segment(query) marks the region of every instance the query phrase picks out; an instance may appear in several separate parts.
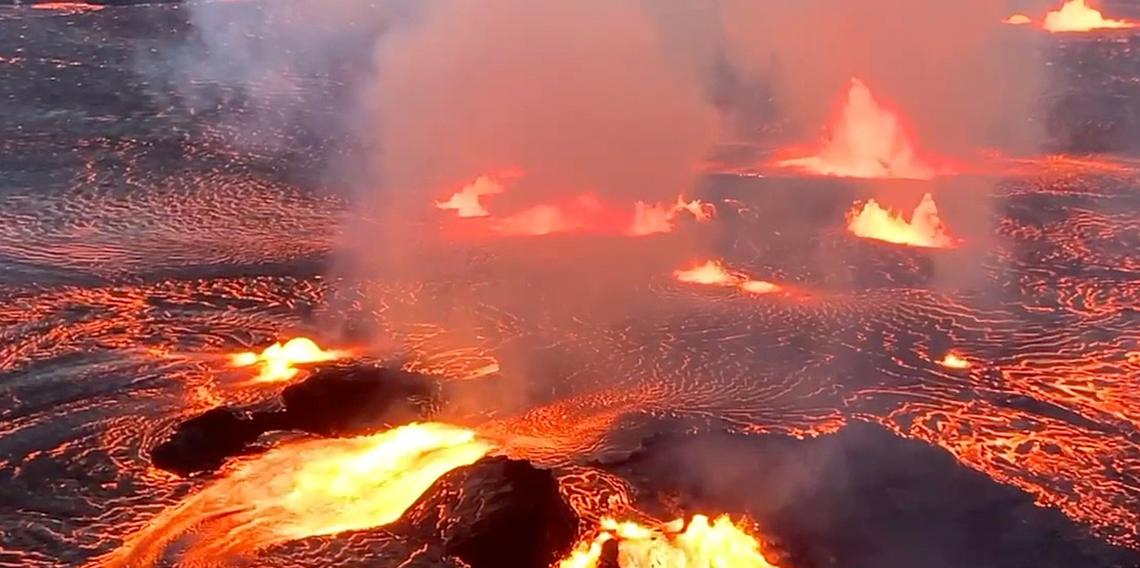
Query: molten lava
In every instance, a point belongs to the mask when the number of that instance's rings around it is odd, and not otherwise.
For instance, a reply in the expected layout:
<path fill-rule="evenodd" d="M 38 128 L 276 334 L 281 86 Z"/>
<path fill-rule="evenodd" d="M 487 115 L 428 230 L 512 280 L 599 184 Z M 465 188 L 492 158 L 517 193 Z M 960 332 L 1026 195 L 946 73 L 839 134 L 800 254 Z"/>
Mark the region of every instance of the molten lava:
<path fill-rule="evenodd" d="M 1002 19 L 1002 23 L 1013 25 L 1024 25 L 1032 23 L 1032 20 L 1028 16 L 1021 14 L 1014 14 L 1003 20 Z"/>
<path fill-rule="evenodd" d="M 1123 20 L 1106 19 L 1101 12 L 1088 6 L 1084 0 L 1068 0 L 1058 9 L 1047 13 L 1044 19 L 1042 28 L 1050 32 L 1082 32 L 1103 29 L 1119 29 L 1136 27 L 1139 23 Z"/>
<path fill-rule="evenodd" d="M 730 271 L 719 261 L 710 260 L 698 266 L 688 269 L 674 271 L 674 277 L 681 282 L 694 284 L 728 286 L 736 287 L 745 292 L 752 294 L 767 294 L 784 290 L 781 286 L 767 281 L 755 280 L 742 273 Z"/>
<path fill-rule="evenodd" d="M 946 354 L 938 363 L 943 366 L 952 369 L 967 369 L 971 367 L 970 361 L 954 352 L 952 351 Z"/>
<path fill-rule="evenodd" d="M 344 356 L 344 352 L 333 350 L 323 350 L 313 340 L 303 337 L 298 337 L 290 340 L 283 344 L 277 342 L 265 349 L 261 353 L 249 352 L 239 353 L 231 356 L 231 365 L 237 367 L 260 366 L 260 371 L 252 382 L 278 382 L 287 381 L 297 375 L 299 371 L 294 365 L 305 363 L 312 363 L 330 361 Z"/>
<path fill-rule="evenodd" d="M 46 2 L 44 3 L 32 4 L 30 8 L 41 10 L 56 10 L 71 13 L 78 13 L 103 10 L 106 6 L 99 4 L 93 4 L 85 2 Z"/>
<path fill-rule="evenodd" d="M 937 208 L 930 194 L 925 194 L 908 221 L 898 212 L 883 208 L 873 199 L 869 200 L 860 208 L 858 203 L 848 215 L 848 229 L 854 234 L 860 237 L 880 240 L 893 243 L 919 247 L 938 248 L 950 248 L 956 246 L 959 241 L 948 234 L 947 230 L 939 217 Z"/>
<path fill-rule="evenodd" d="M 436 202 L 436 207 L 443 210 L 454 210 L 460 218 L 484 217 L 490 214 L 480 201 L 482 197 L 503 193 L 504 188 L 500 181 L 493 176 L 483 175 L 454 194 L 447 200 L 442 202 Z"/>
<path fill-rule="evenodd" d="M 740 289 L 751 294 L 767 294 L 777 292 L 783 289 L 778 285 L 770 282 L 758 280 L 747 280 L 740 284 Z"/>
<path fill-rule="evenodd" d="M 162 558 L 165 549 L 193 532 L 194 543 L 186 548 L 182 561 L 184 565 L 211 565 L 231 555 L 251 553 L 272 545 L 312 536 L 333 534 L 387 525 L 397 520 L 436 480 L 453 469 L 477 462 L 493 448 L 469 429 L 439 423 L 417 423 L 358 438 L 308 440 L 288 443 L 243 463 L 153 519 L 148 526 L 128 539 L 120 549 L 94 563 L 101 567 L 149 566 Z"/>
<path fill-rule="evenodd" d="M 618 522 L 612 519 L 603 519 L 598 536 L 589 542 L 583 542 L 565 559 L 560 562 L 558 568 L 594 568 L 598 565 L 603 544 L 611 540 L 618 541 L 618 565 L 623 568 L 776 568 L 762 555 L 759 541 L 734 524 L 727 516 L 722 516 L 711 522 L 705 515 L 695 515 L 686 527 L 682 518 L 654 529 L 632 522 Z"/>
<path fill-rule="evenodd" d="M 937 168 L 919 156 L 898 114 L 876 99 L 866 85 L 858 79 L 852 79 L 840 111 L 831 121 L 822 144 L 815 155 L 781 160 L 777 165 L 799 169 L 817 175 L 863 178 L 884 178 L 929 179 L 947 171 Z"/>

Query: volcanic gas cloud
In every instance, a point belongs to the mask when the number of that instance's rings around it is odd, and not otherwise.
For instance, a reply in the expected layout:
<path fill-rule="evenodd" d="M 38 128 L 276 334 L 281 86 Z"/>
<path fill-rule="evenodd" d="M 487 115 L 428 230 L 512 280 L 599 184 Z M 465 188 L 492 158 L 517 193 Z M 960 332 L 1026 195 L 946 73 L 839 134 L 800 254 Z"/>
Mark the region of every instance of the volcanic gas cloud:
<path fill-rule="evenodd" d="M 1132 28 L 1137 26 L 1137 22 L 1105 18 L 1101 12 L 1087 5 L 1085 0 L 1068 0 L 1059 8 L 1046 14 L 1042 25 L 1044 29 L 1050 32 L 1083 32 L 1104 29 L 1111 29 Z"/>
<path fill-rule="evenodd" d="M 898 113 L 877 100 L 866 85 L 858 79 L 852 79 L 840 109 L 828 127 L 821 146 L 815 155 L 781 160 L 777 164 L 819 175 L 864 178 L 885 178 L 930 179 L 944 172 L 919 155 L 903 122 Z"/>
<path fill-rule="evenodd" d="M 854 234 L 860 237 L 885 241 L 892 243 L 919 247 L 938 248 L 947 248 L 956 246 L 959 241 L 950 235 L 940 218 L 933 197 L 929 194 L 925 194 L 919 204 L 914 210 L 909 221 L 905 219 L 901 213 L 883 208 L 873 199 L 869 200 L 861 207 L 857 206 L 848 214 L 848 229 Z"/>
<path fill-rule="evenodd" d="M 776 568 L 765 557 L 757 540 L 732 522 L 727 516 L 722 516 L 711 522 L 705 515 L 695 515 L 686 527 L 683 518 L 659 527 L 649 527 L 631 521 L 620 522 L 607 518 L 602 521 L 599 533 L 592 541 L 581 543 L 571 555 L 559 563 L 558 568 L 596 568 L 600 563 L 603 545 L 611 540 L 618 543 L 618 564 L 625 568 L 729 568 Z"/>

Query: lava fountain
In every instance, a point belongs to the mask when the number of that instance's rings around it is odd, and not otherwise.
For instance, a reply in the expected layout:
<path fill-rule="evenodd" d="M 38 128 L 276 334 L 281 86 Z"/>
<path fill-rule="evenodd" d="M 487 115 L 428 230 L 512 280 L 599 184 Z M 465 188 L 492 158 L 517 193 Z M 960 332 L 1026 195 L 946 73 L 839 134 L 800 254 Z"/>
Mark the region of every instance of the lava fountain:
<path fill-rule="evenodd" d="M 940 218 L 933 197 L 929 193 L 924 195 L 920 203 L 914 210 L 908 222 L 901 213 L 883 208 L 873 199 L 869 200 L 860 207 L 857 203 L 848 216 L 848 228 L 855 236 L 911 246 L 933 248 L 952 248 L 960 242 L 950 235 Z"/>
<path fill-rule="evenodd" d="M 817 175 L 862 178 L 930 179 L 947 171 L 936 167 L 919 155 L 899 115 L 874 97 L 870 90 L 862 81 L 852 78 L 839 112 L 832 118 L 820 147 L 815 155 L 777 161 L 778 166 L 793 168 Z"/>
<path fill-rule="evenodd" d="M 284 444 L 258 457 L 243 462 L 196 493 L 164 511 L 112 553 L 95 561 L 92 566 L 107 568 L 149 566 L 162 559 L 165 549 L 185 537 L 194 539 L 186 548 L 181 562 L 187 565 L 210 565 L 223 557 L 253 553 L 272 545 L 311 536 L 329 535 L 387 525 L 397 520 L 438 478 L 456 468 L 474 463 L 490 452 L 493 446 L 468 429 L 440 423 L 414 423 L 373 435 L 351 438 L 308 440 Z"/>
<path fill-rule="evenodd" d="M 612 519 L 602 519 L 600 532 L 592 541 L 580 543 L 570 555 L 559 563 L 558 568 L 596 568 L 599 564 L 604 543 L 613 540 L 618 543 L 618 565 L 622 568 L 776 568 L 761 552 L 760 543 L 724 515 L 711 522 L 705 515 L 694 515 L 686 528 L 683 518 L 653 529 L 633 522 L 618 522 Z"/>
<path fill-rule="evenodd" d="M 230 361 L 232 366 L 237 367 L 260 366 L 260 372 L 252 381 L 260 383 L 283 382 L 295 377 L 300 370 L 294 366 L 298 364 L 330 361 L 343 357 L 345 353 L 334 350 L 324 350 L 312 340 L 304 337 L 296 337 L 283 344 L 276 342 L 259 353 L 251 352 L 244 352 L 232 355 Z"/>
<path fill-rule="evenodd" d="M 505 190 L 502 184 L 495 176 L 482 175 L 455 193 L 446 201 L 436 202 L 436 207 L 442 210 L 454 210 L 460 218 L 482 217 L 488 216 L 489 212 L 483 205 L 481 201 L 483 197 L 500 194 Z"/>
<path fill-rule="evenodd" d="M 1125 20 L 1106 19 L 1101 12 L 1088 6 L 1085 0 L 1068 0 L 1058 9 L 1047 13 L 1042 24 L 1043 29 L 1050 32 L 1083 32 L 1101 29 L 1113 29 L 1134 28 L 1140 23 Z"/>

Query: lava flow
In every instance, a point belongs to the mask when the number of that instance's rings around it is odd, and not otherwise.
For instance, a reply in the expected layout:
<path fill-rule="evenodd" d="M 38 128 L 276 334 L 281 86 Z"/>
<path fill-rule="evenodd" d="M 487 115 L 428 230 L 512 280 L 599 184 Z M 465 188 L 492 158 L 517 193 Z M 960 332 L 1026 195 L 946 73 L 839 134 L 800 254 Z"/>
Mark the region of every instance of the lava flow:
<path fill-rule="evenodd" d="M 960 242 L 949 234 L 938 214 L 937 208 L 931 195 L 925 194 L 908 221 L 898 212 L 883 208 L 873 199 L 867 201 L 861 207 L 857 204 L 848 215 L 848 229 L 856 236 L 911 246 L 933 248 L 952 248 Z"/>
<path fill-rule="evenodd" d="M 1003 20 L 1002 19 L 1002 23 L 1013 25 L 1024 25 L 1032 23 L 1032 20 L 1027 16 L 1023 14 L 1014 14 Z"/>
<path fill-rule="evenodd" d="M 874 97 L 869 89 L 862 81 L 852 78 L 839 114 L 833 117 L 820 148 L 815 155 L 781 160 L 776 165 L 797 169 L 818 175 L 863 178 L 931 179 L 947 170 L 936 167 L 919 155 L 899 115 Z"/>
<path fill-rule="evenodd" d="M 721 262 L 711 260 L 693 268 L 674 271 L 674 277 L 681 282 L 694 284 L 728 286 L 736 287 L 746 292 L 754 294 L 767 294 L 783 290 L 779 285 L 770 282 L 752 279 L 746 275 L 738 272 L 730 272 Z"/>
<path fill-rule="evenodd" d="M 1101 12 L 1087 5 L 1085 0 L 1068 0 L 1058 9 L 1047 13 L 1042 24 L 1043 29 L 1050 32 L 1083 32 L 1101 29 L 1114 29 L 1133 28 L 1137 26 L 1137 22 L 1105 18 Z"/>
<path fill-rule="evenodd" d="M 313 340 L 303 337 L 296 337 L 283 344 L 276 342 L 259 353 L 251 352 L 243 352 L 231 356 L 231 365 L 235 367 L 260 366 L 260 373 L 252 380 L 259 383 L 287 381 L 297 375 L 300 370 L 295 365 L 305 363 L 314 363 L 334 360 L 345 356 L 343 352 L 335 350 L 323 350 Z"/>
<path fill-rule="evenodd" d="M 705 515 L 694 515 L 686 528 L 683 518 L 657 528 L 647 527 L 631 521 L 619 522 L 608 518 L 602 520 L 599 534 L 591 541 L 580 543 L 570 556 L 560 562 L 558 568 L 596 568 L 599 564 L 604 543 L 613 540 L 618 543 L 618 567 L 628 568 L 776 568 L 763 555 L 758 541 L 736 525 L 725 515 L 711 522 Z"/>
<path fill-rule="evenodd" d="M 491 444 L 477 437 L 472 430 L 440 423 L 420 423 L 407 425 L 377 434 L 353 438 L 310 440 L 288 443 L 243 463 L 176 505 L 162 512 L 140 531 L 128 538 L 121 548 L 93 564 L 102 568 L 152 565 L 162 557 L 165 549 L 193 532 L 194 545 L 187 547 L 182 561 L 188 565 L 209 564 L 227 556 L 249 554 L 275 544 L 313 536 L 326 535 L 387 525 L 397 520 L 436 480 L 451 470 L 474 463 L 491 451 Z"/>

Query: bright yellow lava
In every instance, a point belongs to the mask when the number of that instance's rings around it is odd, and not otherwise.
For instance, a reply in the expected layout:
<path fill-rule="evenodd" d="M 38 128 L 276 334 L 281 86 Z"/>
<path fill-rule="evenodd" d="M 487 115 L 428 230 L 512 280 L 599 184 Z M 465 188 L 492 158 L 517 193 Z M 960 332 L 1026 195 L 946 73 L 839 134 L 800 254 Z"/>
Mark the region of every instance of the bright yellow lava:
<path fill-rule="evenodd" d="M 591 541 L 582 543 L 566 558 L 559 563 L 558 568 L 595 568 L 600 558 L 603 544 L 611 540 L 618 541 L 618 563 L 621 568 L 776 568 L 761 554 L 759 542 L 724 515 L 711 522 L 706 515 L 695 515 L 685 528 L 682 518 L 655 529 L 632 522 L 618 522 L 612 519 L 603 519 L 599 534 Z"/>
<path fill-rule="evenodd" d="M 256 382 L 280 382 L 287 381 L 297 375 L 299 371 L 294 365 L 305 363 L 314 363 L 334 360 L 342 357 L 345 353 L 334 350 L 324 350 L 312 340 L 304 337 L 296 337 L 283 344 L 277 342 L 264 349 L 261 353 L 243 352 L 231 356 L 231 365 L 237 367 L 260 366 L 259 374 L 252 380 Z"/>

